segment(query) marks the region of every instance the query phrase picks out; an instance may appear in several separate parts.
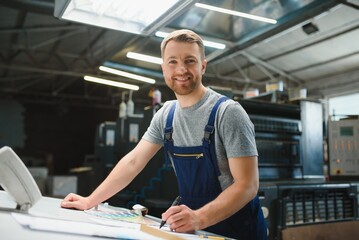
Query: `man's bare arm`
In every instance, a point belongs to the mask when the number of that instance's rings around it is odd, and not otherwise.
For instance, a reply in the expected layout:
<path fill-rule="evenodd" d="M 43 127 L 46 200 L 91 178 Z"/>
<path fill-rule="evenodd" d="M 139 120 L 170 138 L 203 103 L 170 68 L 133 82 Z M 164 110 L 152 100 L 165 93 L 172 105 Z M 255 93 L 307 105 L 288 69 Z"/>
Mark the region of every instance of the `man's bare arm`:
<path fill-rule="evenodd" d="M 114 168 L 107 177 L 96 189 L 91 195 L 87 197 L 83 197 L 76 194 L 70 194 L 64 198 L 61 204 L 62 207 L 69 208 L 74 208 L 82 210 L 91 208 L 106 200 L 127 186 L 143 169 L 149 161 L 156 153 L 161 147 L 161 145 L 151 143 L 147 141 L 142 139 L 133 150 L 126 155 L 118 162 Z"/>

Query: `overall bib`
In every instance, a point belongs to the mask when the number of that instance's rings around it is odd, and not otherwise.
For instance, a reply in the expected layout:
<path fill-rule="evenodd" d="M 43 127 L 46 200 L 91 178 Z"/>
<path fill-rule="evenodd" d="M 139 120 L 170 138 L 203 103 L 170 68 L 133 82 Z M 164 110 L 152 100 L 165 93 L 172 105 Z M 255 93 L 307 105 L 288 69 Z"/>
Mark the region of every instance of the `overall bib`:
<path fill-rule="evenodd" d="M 221 97 L 214 106 L 210 114 L 209 119 L 204 131 L 203 143 L 201 146 L 181 147 L 174 146 L 172 135 L 173 129 L 172 124 L 176 106 L 176 102 L 172 105 L 167 117 L 166 126 L 164 130 L 164 146 L 167 164 L 171 159 L 177 177 L 179 193 L 182 198 L 181 203 L 194 210 L 203 206 L 217 197 L 222 191 L 218 177 L 220 173 L 215 152 L 214 137 L 214 123 L 217 110 L 220 104 L 228 99 L 227 97 Z M 252 240 L 267 239 L 267 228 L 260 206 L 258 197 L 256 197 L 236 213 L 223 221 L 203 230 L 241 240 Z"/>

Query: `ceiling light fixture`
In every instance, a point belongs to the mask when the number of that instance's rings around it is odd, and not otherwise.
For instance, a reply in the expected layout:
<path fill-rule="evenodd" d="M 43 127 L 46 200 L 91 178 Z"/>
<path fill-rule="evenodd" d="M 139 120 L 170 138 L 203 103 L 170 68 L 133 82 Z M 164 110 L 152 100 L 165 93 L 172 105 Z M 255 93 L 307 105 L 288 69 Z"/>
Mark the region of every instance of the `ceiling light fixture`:
<path fill-rule="evenodd" d="M 224 44 L 211 41 L 203 40 L 203 44 L 207 47 L 210 47 L 218 49 L 225 49 L 226 47 L 226 45 Z M 158 31 L 155 34 L 155 36 L 163 38 L 165 38 L 169 33 Z"/>
<path fill-rule="evenodd" d="M 87 76 L 84 76 L 84 80 L 97 83 L 108 85 L 116 87 L 123 88 L 131 90 L 135 90 L 135 91 L 139 90 L 139 86 L 125 83 L 115 81 L 101 78 L 89 76 L 85 75 Z"/>
<path fill-rule="evenodd" d="M 134 79 L 140 81 L 152 84 L 155 84 L 155 79 L 149 78 L 134 74 L 119 70 L 116 69 L 103 66 L 101 66 L 98 68 L 102 71 L 117 75 L 122 76 L 128 78 Z"/>
<path fill-rule="evenodd" d="M 150 56 L 150 55 L 141 54 L 132 52 L 129 52 L 125 55 L 129 58 L 138 60 L 143 61 L 144 61 L 157 64 L 162 64 L 163 62 L 162 58 Z"/>
<path fill-rule="evenodd" d="M 256 20 L 273 24 L 276 24 L 277 22 L 276 20 L 268 18 L 258 16 L 241 12 L 231 10 L 223 8 L 221 8 L 205 4 L 200 3 L 196 3 L 195 6 L 201 8 L 214 11 L 232 15 L 250 19 Z"/>
<path fill-rule="evenodd" d="M 137 34 L 149 35 L 175 18 L 193 5 L 197 1 L 193 0 L 153 0 L 149 1 L 137 0 L 85 0 L 55 0 L 55 6 L 54 15 L 58 18 L 97 26 L 107 28 L 134 33 Z"/>

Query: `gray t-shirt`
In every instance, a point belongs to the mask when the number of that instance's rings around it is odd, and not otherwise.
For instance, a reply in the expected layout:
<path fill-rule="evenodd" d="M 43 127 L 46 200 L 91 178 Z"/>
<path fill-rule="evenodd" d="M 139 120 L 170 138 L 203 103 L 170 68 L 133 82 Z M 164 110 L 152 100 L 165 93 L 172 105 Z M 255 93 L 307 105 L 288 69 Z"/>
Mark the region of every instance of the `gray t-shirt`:
<path fill-rule="evenodd" d="M 258 156 L 255 140 L 255 136 L 254 127 L 247 114 L 240 104 L 232 100 L 228 100 L 220 105 L 215 118 L 215 146 L 218 165 L 221 173 L 219 179 L 222 189 L 226 188 L 234 181 L 229 169 L 228 158 L 234 157 L 253 156 Z M 174 145 L 182 147 L 187 146 L 198 146 L 202 145 L 202 140 L 204 133 L 204 128 L 208 121 L 211 110 L 221 95 L 209 88 L 207 90 L 203 98 L 193 106 L 182 108 L 177 103 L 173 121 L 173 136 Z M 142 138 L 156 144 L 163 144 L 164 138 L 164 130 L 168 113 L 174 101 L 174 100 L 165 102 L 163 106 L 154 116 L 149 127 Z"/>

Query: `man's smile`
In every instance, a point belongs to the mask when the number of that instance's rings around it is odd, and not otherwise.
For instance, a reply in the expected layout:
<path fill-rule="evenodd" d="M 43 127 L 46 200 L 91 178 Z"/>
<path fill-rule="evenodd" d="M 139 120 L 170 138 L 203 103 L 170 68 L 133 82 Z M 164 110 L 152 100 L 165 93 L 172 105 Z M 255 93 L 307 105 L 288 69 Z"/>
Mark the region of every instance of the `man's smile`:
<path fill-rule="evenodd" d="M 182 76 L 180 77 L 174 77 L 173 79 L 176 81 L 182 81 L 182 82 L 190 80 L 190 77 L 188 76 Z"/>

